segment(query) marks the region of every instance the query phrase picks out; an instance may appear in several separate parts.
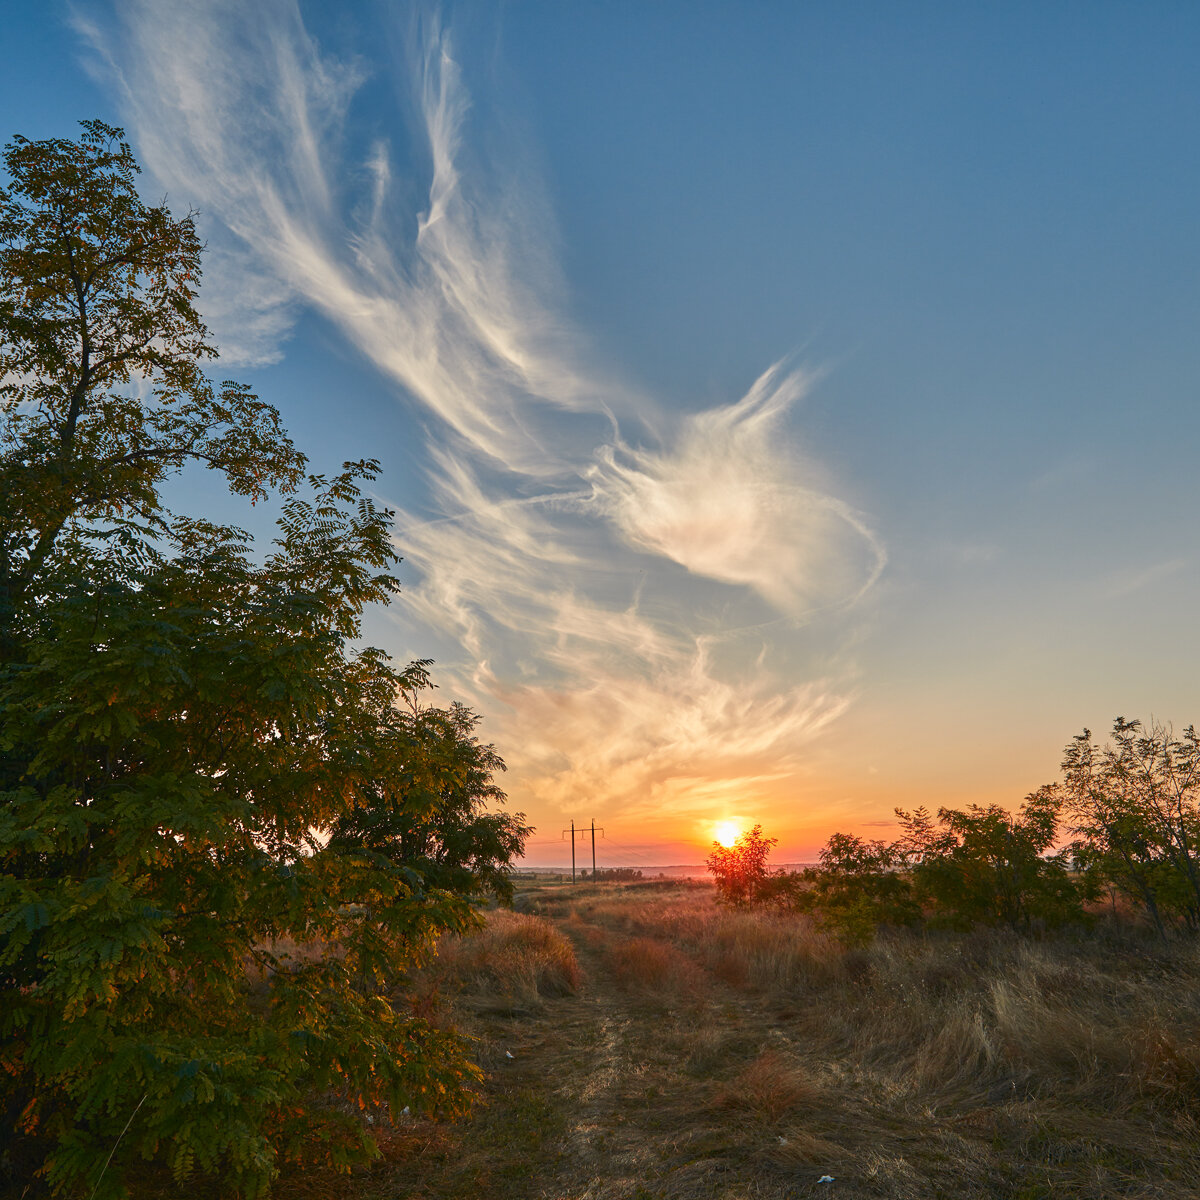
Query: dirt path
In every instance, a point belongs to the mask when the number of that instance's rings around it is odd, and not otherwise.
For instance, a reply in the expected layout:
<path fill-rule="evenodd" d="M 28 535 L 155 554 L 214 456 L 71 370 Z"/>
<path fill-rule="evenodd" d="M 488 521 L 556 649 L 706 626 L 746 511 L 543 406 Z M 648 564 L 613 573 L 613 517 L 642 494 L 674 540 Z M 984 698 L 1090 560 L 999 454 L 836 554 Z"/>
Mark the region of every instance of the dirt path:
<path fill-rule="evenodd" d="M 419 1178 L 389 1179 L 370 1195 L 431 1200 L 773 1200 L 829 1193 L 815 1182 L 823 1172 L 786 1154 L 785 1136 L 718 1082 L 725 1058 L 737 1068 L 773 1042 L 761 1003 L 726 987 L 686 960 L 666 979 L 648 983 L 614 965 L 613 947 L 629 940 L 579 920 L 557 919 L 553 923 L 573 940 L 585 977 L 577 995 L 551 1000 L 535 1014 L 479 1014 L 478 1028 L 485 1041 L 488 1102 L 468 1123 L 441 1131 L 416 1157 Z"/>
<path fill-rule="evenodd" d="M 755 941 L 739 941 L 733 957 L 722 955 L 718 939 L 689 943 L 686 925 L 657 919 L 653 891 L 630 894 L 620 903 L 545 889 L 527 906 L 571 941 L 584 974 L 576 995 L 520 1000 L 502 985 L 463 992 L 463 1030 L 475 1036 L 485 1076 L 482 1101 L 467 1121 L 446 1125 L 407 1116 L 380 1133 L 384 1160 L 349 1179 L 311 1171 L 281 1179 L 277 1200 L 794 1200 L 813 1196 L 843 1200 L 1114 1200 L 1193 1200 L 1200 1171 L 1193 1113 L 1181 1110 L 1168 1122 L 1137 1113 L 1084 1112 L 1071 1097 L 978 1086 L 953 1072 L 945 1085 L 916 1084 L 893 1064 L 906 1030 L 898 1025 L 895 1044 L 878 1027 L 862 1042 L 864 1004 L 903 1022 L 906 1001 L 891 1005 L 858 981 L 864 960 L 847 955 L 834 984 L 820 976 L 785 987 L 753 987 Z"/>

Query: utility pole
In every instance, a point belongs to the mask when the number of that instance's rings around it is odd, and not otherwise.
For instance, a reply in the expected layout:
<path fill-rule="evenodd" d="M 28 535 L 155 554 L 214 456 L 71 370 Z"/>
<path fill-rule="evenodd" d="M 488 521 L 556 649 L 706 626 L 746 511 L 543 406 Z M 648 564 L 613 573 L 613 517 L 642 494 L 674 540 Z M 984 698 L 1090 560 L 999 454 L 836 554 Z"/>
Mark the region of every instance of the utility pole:
<path fill-rule="evenodd" d="M 570 837 L 572 848 L 572 883 L 576 882 L 576 838 L 587 838 L 589 832 L 589 828 L 581 826 L 577 828 L 572 818 L 569 830 L 565 828 L 562 832 L 563 839 Z M 592 877 L 595 881 L 597 871 L 595 842 L 597 831 L 603 837 L 604 832 L 603 828 L 597 829 L 593 818 L 590 823 L 590 832 L 592 852 Z"/>
<path fill-rule="evenodd" d="M 572 871 L 571 880 L 573 885 L 576 880 L 575 851 L 576 829 L 572 818 L 570 830 L 563 830 L 563 837 L 566 837 L 569 831 L 571 841 L 572 861 Z"/>

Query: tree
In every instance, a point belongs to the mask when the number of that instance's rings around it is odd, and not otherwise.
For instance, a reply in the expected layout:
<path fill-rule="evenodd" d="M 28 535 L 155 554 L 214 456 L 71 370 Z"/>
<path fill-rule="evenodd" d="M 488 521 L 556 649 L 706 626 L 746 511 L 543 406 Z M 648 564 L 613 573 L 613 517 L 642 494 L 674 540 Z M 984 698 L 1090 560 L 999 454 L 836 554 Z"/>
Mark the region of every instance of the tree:
<path fill-rule="evenodd" d="M 409 1015 L 397 987 L 442 931 L 469 928 L 481 890 L 503 891 L 505 869 L 529 830 L 521 818 L 488 816 L 499 758 L 472 738 L 475 718 L 466 709 L 397 708 L 428 685 L 425 663 L 399 670 L 377 649 L 354 650 L 364 607 L 394 594 L 390 515 L 360 493 L 376 464 L 350 463 L 334 476 L 307 475 L 274 410 L 236 383 L 213 388 L 200 366 L 213 353 L 193 307 L 200 250 L 191 221 L 142 204 L 133 185 L 136 166 L 118 131 L 88 122 L 80 142 L 15 140 L 5 155 L 11 185 L 0 196 L 0 945 L 0 1106 L 23 1137 L 16 1149 L 54 1191 L 118 1196 L 133 1165 L 152 1159 L 182 1179 L 195 1170 L 219 1175 L 225 1188 L 261 1194 L 283 1160 L 348 1163 L 374 1151 L 367 1129 L 336 1100 L 461 1112 L 476 1077 L 461 1039 Z M 259 563 L 244 532 L 168 511 L 161 483 L 192 460 L 222 472 L 234 492 L 257 500 L 273 487 L 285 492 L 279 538 Z M 289 965 L 273 948 L 287 936 L 322 949 L 310 962 Z"/>
<path fill-rule="evenodd" d="M 1062 765 L 1068 808 L 1077 838 L 1073 850 L 1088 872 L 1111 883 L 1143 907 L 1163 939 L 1168 921 L 1180 922 L 1191 934 L 1200 929 L 1200 737 L 1191 725 L 1177 738 L 1169 726 L 1116 719 L 1110 744 L 1099 748 L 1086 728 L 1066 748 Z"/>
<path fill-rule="evenodd" d="M 922 910 L 914 898 L 911 880 L 903 869 L 906 860 L 897 847 L 879 840 L 864 840 L 852 835 L 836 833 L 820 852 L 820 866 L 805 869 L 800 880 L 803 886 L 795 888 L 792 905 L 801 911 L 810 912 L 840 940 L 849 944 L 860 945 L 869 942 L 880 925 L 912 925 L 920 920 Z"/>
<path fill-rule="evenodd" d="M 706 860 L 706 865 L 716 883 L 718 901 L 729 906 L 741 906 L 757 903 L 769 879 L 767 860 L 772 846 L 777 845 L 777 839 L 765 837 L 762 833 L 761 826 L 756 824 L 751 830 L 739 836 L 730 848 L 714 840 L 711 853 Z"/>
<path fill-rule="evenodd" d="M 418 870 L 428 886 L 436 886 L 455 894 L 481 897 L 487 894 L 507 903 L 512 897 L 511 866 L 532 830 L 520 815 L 493 811 L 487 806 L 503 802 L 506 796 L 494 782 L 494 775 L 506 767 L 493 745 L 481 745 L 473 734 L 480 718 L 457 701 L 448 709 L 420 705 L 418 690 L 407 691 L 408 707 L 399 716 L 412 748 L 400 771 L 374 781 L 369 803 L 344 815 L 335 824 L 330 843 L 332 850 L 364 851 Z M 427 664 L 410 669 L 410 678 Z"/>
<path fill-rule="evenodd" d="M 1050 785 L 1030 794 L 1015 815 L 998 806 L 971 805 L 967 810 L 939 808 L 936 827 L 923 809 L 912 814 L 896 810 L 905 833 L 895 846 L 908 862 L 916 892 L 940 920 L 965 929 L 978 924 L 996 924 L 1027 930 L 1034 921 L 1053 925 L 1082 916 L 1079 892 L 1069 872 L 1070 852 L 1047 853 L 1057 840 L 1059 815 L 1063 800 L 1057 789 Z"/>
<path fill-rule="evenodd" d="M 0 193 L 0 398 L 4 422 L 0 444 L 0 652 L 7 660 L 19 653 L 18 640 L 36 614 L 43 589 L 55 591 L 54 571 L 83 562 L 103 547 L 135 550 L 148 532 L 161 532 L 170 519 L 159 494 L 162 481 L 190 461 L 223 473 L 233 493 L 261 500 L 270 486 L 292 491 L 303 477 L 305 462 L 282 430 L 278 412 L 241 385 L 229 381 L 215 389 L 201 366 L 216 354 L 193 304 L 199 284 L 201 246 L 191 217 L 175 221 L 165 206 L 147 207 L 135 191 L 137 165 L 119 130 L 87 121 L 80 141 L 14 139 L 3 155 L 11 185 Z"/>

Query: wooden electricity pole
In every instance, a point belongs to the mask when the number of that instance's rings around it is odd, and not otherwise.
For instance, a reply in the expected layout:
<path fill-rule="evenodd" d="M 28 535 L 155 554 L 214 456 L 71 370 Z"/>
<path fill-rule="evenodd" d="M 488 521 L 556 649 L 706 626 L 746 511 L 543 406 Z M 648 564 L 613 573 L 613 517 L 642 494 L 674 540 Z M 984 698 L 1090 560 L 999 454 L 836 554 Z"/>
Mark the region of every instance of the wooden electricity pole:
<path fill-rule="evenodd" d="M 575 848 L 576 836 L 584 837 L 588 835 L 589 830 L 581 827 L 577 830 L 572 819 L 569 831 L 564 829 L 561 835 L 565 838 L 569 835 L 571 840 L 572 852 L 572 883 L 576 882 L 576 855 Z M 593 818 L 590 823 L 590 830 L 592 853 L 592 879 L 596 879 L 596 858 L 595 841 L 597 830 Z M 599 831 L 602 837 L 604 832 L 602 827 Z"/>

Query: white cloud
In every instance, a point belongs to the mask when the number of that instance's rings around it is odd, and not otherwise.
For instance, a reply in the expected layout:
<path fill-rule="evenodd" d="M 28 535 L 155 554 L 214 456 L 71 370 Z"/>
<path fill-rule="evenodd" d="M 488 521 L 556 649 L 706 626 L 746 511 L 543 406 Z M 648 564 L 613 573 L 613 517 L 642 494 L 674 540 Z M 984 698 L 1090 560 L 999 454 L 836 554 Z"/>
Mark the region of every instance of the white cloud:
<path fill-rule="evenodd" d="M 809 381 L 802 371 L 784 372 L 779 363 L 763 374 L 740 402 L 685 418 L 673 449 L 666 452 L 605 448 L 602 467 L 594 471 L 598 498 L 631 546 L 668 557 L 698 575 L 752 587 L 782 612 L 799 615 L 812 606 L 856 595 L 875 582 L 885 563 L 884 551 L 860 517 L 840 500 L 800 482 L 795 452 L 780 448 L 780 422 L 791 405 L 803 395 Z"/>
<path fill-rule="evenodd" d="M 801 636 L 800 621 L 852 604 L 880 575 L 885 553 L 862 518 L 827 490 L 787 437 L 788 412 L 811 382 L 803 371 L 771 367 L 737 403 L 691 414 L 668 414 L 586 362 L 557 298 L 562 283 L 536 241 L 545 214 L 538 204 L 481 169 L 468 154 L 471 104 L 450 40 L 435 18 L 422 21 L 408 63 L 429 159 L 422 204 L 406 204 L 417 183 L 383 137 L 352 158 L 353 105 L 366 65 L 332 61 L 309 36 L 295 4 L 129 0 L 110 29 L 78 20 L 120 91 L 140 156 L 176 206 L 197 206 L 216 247 L 201 300 L 219 338 L 245 362 L 269 362 L 301 307 L 319 311 L 431 419 L 426 511 L 399 513 L 396 538 L 416 579 L 393 613 L 405 644 L 459 646 L 439 676 L 490 716 L 488 731 L 515 767 L 508 783 L 534 814 L 586 797 L 624 812 L 700 811 L 768 785 L 795 767 L 802 748 L 850 703 L 850 673 L 827 644 L 814 653 Z"/>

